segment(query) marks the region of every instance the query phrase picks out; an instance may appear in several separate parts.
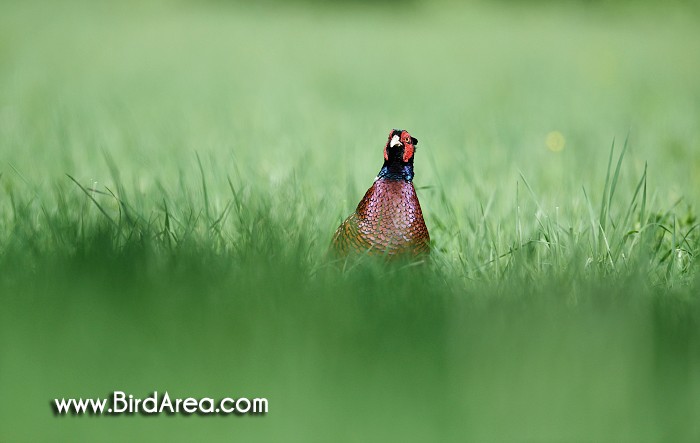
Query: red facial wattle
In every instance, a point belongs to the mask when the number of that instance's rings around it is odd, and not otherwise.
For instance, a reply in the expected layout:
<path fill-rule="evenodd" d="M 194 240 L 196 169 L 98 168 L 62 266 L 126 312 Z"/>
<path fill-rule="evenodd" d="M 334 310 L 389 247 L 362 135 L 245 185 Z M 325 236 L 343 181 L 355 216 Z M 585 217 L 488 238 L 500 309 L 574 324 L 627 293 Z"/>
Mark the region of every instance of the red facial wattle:
<path fill-rule="evenodd" d="M 412 139 L 410 135 L 406 130 L 401 133 L 400 140 L 404 146 L 403 161 L 406 163 L 413 157 L 415 148 L 412 142 Z"/>
<path fill-rule="evenodd" d="M 403 159 L 404 163 L 408 163 L 410 161 L 414 154 L 414 146 L 411 144 L 406 144 L 404 147 Z"/>

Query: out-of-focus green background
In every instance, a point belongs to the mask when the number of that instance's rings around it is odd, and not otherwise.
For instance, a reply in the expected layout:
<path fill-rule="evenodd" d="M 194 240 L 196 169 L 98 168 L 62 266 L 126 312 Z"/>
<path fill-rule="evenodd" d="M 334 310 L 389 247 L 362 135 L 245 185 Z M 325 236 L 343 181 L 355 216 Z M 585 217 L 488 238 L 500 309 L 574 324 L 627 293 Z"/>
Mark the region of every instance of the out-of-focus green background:
<path fill-rule="evenodd" d="M 696 213 L 700 195 L 700 11 L 693 2 L 273 2 L 0 2 L 0 441 L 488 441 L 700 441 L 700 305 L 696 255 L 700 250 Z M 431 264 L 331 263 L 325 252 L 335 227 L 352 211 L 380 168 L 386 134 L 393 127 L 407 128 L 419 141 L 415 182 L 433 243 Z M 49 402 L 56 397 L 104 397 L 117 389 L 141 398 L 156 390 L 178 397 L 267 396 L 271 411 L 266 417 L 54 417 Z M 625 155 L 616 174 L 617 159 L 626 143 Z M 615 150 L 607 173 L 613 137 Z"/>

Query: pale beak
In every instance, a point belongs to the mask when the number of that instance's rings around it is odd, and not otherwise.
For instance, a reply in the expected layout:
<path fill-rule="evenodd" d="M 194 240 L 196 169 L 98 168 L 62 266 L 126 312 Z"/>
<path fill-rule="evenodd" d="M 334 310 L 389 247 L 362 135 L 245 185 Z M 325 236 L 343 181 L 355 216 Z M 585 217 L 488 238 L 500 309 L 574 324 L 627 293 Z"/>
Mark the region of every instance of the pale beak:
<path fill-rule="evenodd" d="M 399 137 L 398 135 L 394 135 L 391 140 L 390 143 L 390 147 L 394 148 L 393 147 L 398 145 L 402 145 L 402 144 L 399 139 Z"/>

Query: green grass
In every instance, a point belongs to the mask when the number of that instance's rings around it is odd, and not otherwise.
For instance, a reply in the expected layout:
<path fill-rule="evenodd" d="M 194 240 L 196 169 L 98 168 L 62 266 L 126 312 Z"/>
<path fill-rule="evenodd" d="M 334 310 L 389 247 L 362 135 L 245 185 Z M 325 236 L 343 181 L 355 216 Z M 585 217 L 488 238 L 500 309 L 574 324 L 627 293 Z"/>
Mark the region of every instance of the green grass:
<path fill-rule="evenodd" d="M 389 7 L 251 7 L 213 3 L 89 4 L 70 2 L 63 5 L 3 5 L 0 30 L 0 441 L 248 440 L 279 441 L 695 441 L 700 439 L 700 299 L 698 205 L 700 198 L 700 32 L 695 15 L 656 10 L 623 10 L 442 4 Z M 379 169 L 384 138 L 391 127 L 405 127 L 419 140 L 415 182 L 434 246 L 429 264 L 333 263 L 326 254 L 333 230 L 352 211 Z M 139 396 L 166 389 L 174 396 L 265 396 L 271 403 L 266 417 L 54 417 L 48 402 L 55 397 L 99 397 L 117 389 Z"/>

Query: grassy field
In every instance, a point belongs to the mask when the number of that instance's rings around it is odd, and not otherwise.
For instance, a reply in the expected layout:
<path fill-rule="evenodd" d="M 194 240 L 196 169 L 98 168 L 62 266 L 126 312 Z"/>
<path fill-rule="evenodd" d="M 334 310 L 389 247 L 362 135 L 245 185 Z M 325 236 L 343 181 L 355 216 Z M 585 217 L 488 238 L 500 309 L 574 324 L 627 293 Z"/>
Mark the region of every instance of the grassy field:
<path fill-rule="evenodd" d="M 599 7 L 428 4 L 331 6 L 269 4 L 265 7 L 161 1 L 149 3 L 3 3 L 0 27 L 0 441 L 395 441 L 534 441 L 687 442 L 700 440 L 700 296 L 698 207 L 700 191 L 700 18 L 683 10 Z M 407 128 L 419 141 L 415 182 L 434 245 L 430 264 L 332 263 L 326 253 L 334 228 L 352 211 L 380 168 L 386 134 L 392 127 Z M 155 390 L 177 396 L 267 396 L 271 411 L 265 416 L 54 417 L 49 402 L 56 397 L 104 397 L 116 389 L 143 397 Z"/>

